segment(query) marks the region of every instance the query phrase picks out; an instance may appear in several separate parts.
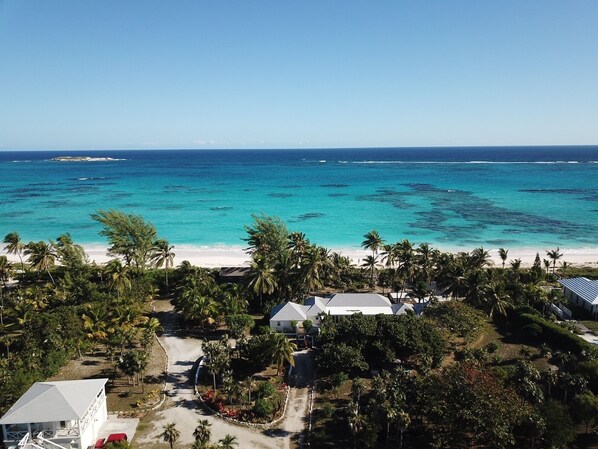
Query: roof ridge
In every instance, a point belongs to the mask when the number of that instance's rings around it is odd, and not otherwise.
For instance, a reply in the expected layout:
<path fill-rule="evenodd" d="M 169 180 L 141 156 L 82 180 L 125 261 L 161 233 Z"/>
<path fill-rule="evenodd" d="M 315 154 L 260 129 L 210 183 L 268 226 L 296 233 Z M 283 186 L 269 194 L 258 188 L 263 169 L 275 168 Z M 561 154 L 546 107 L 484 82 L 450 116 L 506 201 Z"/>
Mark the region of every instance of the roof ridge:
<path fill-rule="evenodd" d="M 62 387 L 66 387 L 68 386 L 64 384 L 60 385 L 56 385 L 55 387 L 57 391 L 65 402 L 69 407 L 73 413 L 75 415 L 79 416 L 80 414 L 75 407 L 64 390 L 63 389 Z M 73 385 L 71 384 L 67 384 L 69 385 Z"/>

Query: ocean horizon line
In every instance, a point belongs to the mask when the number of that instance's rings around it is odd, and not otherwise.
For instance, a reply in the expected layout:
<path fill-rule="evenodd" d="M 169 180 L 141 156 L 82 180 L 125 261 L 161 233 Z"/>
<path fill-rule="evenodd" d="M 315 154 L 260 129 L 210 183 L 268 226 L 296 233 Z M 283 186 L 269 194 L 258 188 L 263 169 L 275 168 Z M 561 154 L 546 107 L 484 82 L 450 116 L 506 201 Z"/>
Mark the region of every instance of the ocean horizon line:
<path fill-rule="evenodd" d="M 316 151 L 321 150 L 330 151 L 337 150 L 341 151 L 354 150 L 405 150 L 430 149 L 434 150 L 445 149 L 473 149 L 511 149 L 515 148 L 519 149 L 558 148 L 562 149 L 569 148 L 573 149 L 598 147 L 598 143 L 593 144 L 524 144 L 502 145 L 424 145 L 402 146 L 320 146 L 301 147 L 299 146 L 271 147 L 201 147 L 197 148 L 181 147 L 164 147 L 154 148 L 150 147 L 128 148 L 121 148 L 117 147 L 109 148 L 84 148 L 56 149 L 52 148 L 40 149 L 20 149 L 0 148 L 0 152 L 93 152 L 129 152 L 146 151 L 150 152 L 155 151 Z"/>

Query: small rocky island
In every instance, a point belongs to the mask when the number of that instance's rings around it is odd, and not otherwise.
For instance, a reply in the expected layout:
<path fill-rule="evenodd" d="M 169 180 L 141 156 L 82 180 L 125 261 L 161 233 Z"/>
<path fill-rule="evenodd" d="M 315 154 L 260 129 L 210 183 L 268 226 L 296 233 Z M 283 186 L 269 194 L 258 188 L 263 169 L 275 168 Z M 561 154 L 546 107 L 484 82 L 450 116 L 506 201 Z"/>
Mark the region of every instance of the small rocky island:
<path fill-rule="evenodd" d="M 102 157 L 80 156 L 61 156 L 59 157 L 51 158 L 50 161 L 59 162 L 97 162 L 116 161 L 121 160 L 109 157 Z"/>

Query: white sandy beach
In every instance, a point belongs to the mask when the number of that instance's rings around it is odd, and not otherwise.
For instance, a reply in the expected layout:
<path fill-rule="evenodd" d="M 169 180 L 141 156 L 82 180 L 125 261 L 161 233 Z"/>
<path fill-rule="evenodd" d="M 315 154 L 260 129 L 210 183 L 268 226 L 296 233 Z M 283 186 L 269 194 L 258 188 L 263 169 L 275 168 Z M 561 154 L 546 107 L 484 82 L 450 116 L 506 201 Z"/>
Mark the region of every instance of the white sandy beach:
<path fill-rule="evenodd" d="M 245 251 L 243 246 L 217 246 L 211 247 L 203 246 L 181 245 L 174 248 L 175 256 L 175 266 L 186 260 L 197 266 L 210 268 L 228 266 L 245 266 L 249 264 L 250 257 Z M 559 260 L 559 264 L 565 261 L 576 266 L 598 266 L 598 248 L 580 248 L 574 249 L 560 248 L 563 257 Z M 529 267 L 533 264 L 536 254 L 539 253 L 542 259 L 547 258 L 546 251 L 556 248 L 541 248 L 537 249 L 525 248 L 509 250 L 508 261 L 520 258 L 522 262 L 522 267 Z M 332 250 L 352 259 L 354 263 L 360 265 L 362 260 L 371 252 L 357 248 L 334 248 Z M 110 258 L 106 254 L 106 247 L 98 246 L 84 246 L 91 260 L 99 264 L 107 262 Z M 490 249 L 490 253 L 495 266 L 501 266 L 502 262 L 498 254 L 498 249 Z M 463 251 L 463 249 L 442 249 L 451 252 Z"/>
<path fill-rule="evenodd" d="M 208 268 L 242 266 L 248 266 L 250 258 L 243 246 L 205 246 L 179 245 L 174 248 L 175 255 L 174 261 L 175 267 L 185 260 L 194 265 Z M 559 248 L 563 256 L 558 262 L 558 266 L 564 261 L 575 266 L 598 266 L 598 248 Z M 531 267 L 538 252 L 542 259 L 547 259 L 546 252 L 555 248 L 525 248 L 521 249 L 509 249 L 507 266 L 511 260 L 520 258 L 522 262 L 521 267 Z M 89 257 L 90 262 L 101 264 L 108 262 L 111 258 L 107 254 L 107 246 L 95 245 L 83 245 L 85 250 Z M 366 256 L 371 255 L 370 251 L 357 248 L 332 248 L 331 250 L 350 258 L 355 265 L 361 265 L 362 261 Z M 492 260 L 495 266 L 501 266 L 502 262 L 498 254 L 498 249 L 489 249 Z M 442 249 L 442 251 L 457 252 L 466 250 L 461 248 Z M 13 262 L 19 262 L 18 256 L 8 255 L 9 260 Z"/>

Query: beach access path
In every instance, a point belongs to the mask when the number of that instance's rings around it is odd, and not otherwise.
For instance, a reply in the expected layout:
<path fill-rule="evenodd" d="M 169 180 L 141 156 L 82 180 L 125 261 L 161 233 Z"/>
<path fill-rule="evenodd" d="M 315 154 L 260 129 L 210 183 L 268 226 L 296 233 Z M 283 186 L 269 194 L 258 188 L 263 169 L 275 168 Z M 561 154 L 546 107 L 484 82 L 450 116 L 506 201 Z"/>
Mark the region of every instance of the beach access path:
<path fill-rule="evenodd" d="M 287 411 L 284 419 L 269 429 L 258 429 L 237 425 L 210 414 L 201 404 L 194 391 L 193 368 L 197 359 L 202 355 L 200 339 L 190 336 L 180 325 L 179 314 L 170 307 L 160 307 L 158 314 L 164 332 L 159 338 L 168 355 L 168 372 L 166 382 L 167 399 L 161 409 L 157 412 L 150 428 L 137 436 L 135 443 L 139 447 L 153 446 L 162 440 L 157 436 L 162 432 L 165 424 L 174 422 L 181 434 L 177 443 L 177 447 L 190 447 L 194 440 L 192 433 L 201 418 L 210 421 L 212 434 L 211 441 L 216 442 L 228 434 L 235 436 L 241 448 L 248 449 L 291 449 L 301 447 L 300 440 L 305 427 L 308 404 L 308 388 L 313 381 L 313 355 L 305 351 L 299 351 L 295 354 L 296 364 L 293 385 L 290 389 Z"/>

